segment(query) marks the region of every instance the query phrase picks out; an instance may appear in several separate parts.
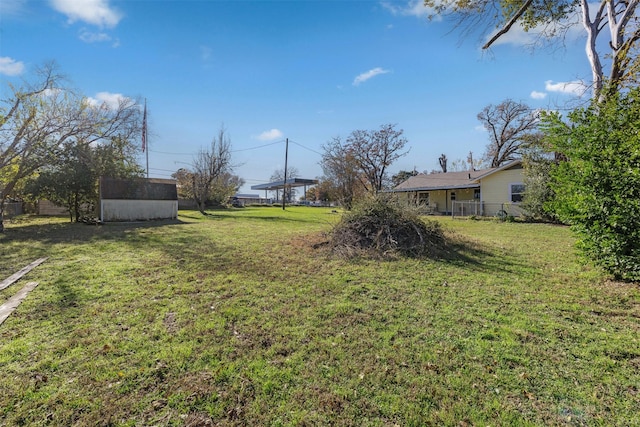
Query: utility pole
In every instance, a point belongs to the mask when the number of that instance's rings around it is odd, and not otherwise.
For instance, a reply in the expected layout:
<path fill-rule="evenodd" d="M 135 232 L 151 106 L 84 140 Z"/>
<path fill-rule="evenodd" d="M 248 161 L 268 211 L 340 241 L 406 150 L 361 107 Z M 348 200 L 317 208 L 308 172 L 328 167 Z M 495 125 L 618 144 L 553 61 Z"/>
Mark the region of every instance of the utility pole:
<path fill-rule="evenodd" d="M 286 138 L 285 160 L 284 175 L 283 189 L 282 204 L 282 209 L 285 210 L 285 204 L 286 188 L 287 176 L 288 156 L 288 138 Z"/>

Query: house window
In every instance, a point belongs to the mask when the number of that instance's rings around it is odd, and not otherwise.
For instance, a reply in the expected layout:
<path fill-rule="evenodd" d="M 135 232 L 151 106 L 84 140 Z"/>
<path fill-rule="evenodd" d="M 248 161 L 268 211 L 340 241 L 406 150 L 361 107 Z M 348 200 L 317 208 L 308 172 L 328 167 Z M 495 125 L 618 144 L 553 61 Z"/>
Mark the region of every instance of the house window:
<path fill-rule="evenodd" d="M 419 193 L 418 196 L 418 205 L 428 206 L 429 204 L 429 193 Z"/>
<path fill-rule="evenodd" d="M 450 200 L 455 201 L 456 199 L 456 194 L 455 192 L 451 192 L 450 195 Z"/>
<path fill-rule="evenodd" d="M 522 202 L 525 190 L 525 188 L 524 184 L 520 183 L 514 183 L 510 184 L 510 198 L 511 202 L 516 203 Z"/>
<path fill-rule="evenodd" d="M 474 190 L 474 194 L 473 196 L 474 200 L 479 200 L 480 198 L 480 190 L 481 189 L 477 188 L 475 189 Z"/>

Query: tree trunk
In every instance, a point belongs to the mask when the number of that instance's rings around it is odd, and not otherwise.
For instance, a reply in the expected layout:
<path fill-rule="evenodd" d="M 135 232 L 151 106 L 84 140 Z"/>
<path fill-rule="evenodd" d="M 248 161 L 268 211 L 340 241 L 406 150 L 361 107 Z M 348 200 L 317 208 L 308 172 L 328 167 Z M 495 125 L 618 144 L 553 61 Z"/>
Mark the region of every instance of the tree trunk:
<path fill-rule="evenodd" d="M 79 222 L 80 212 L 80 207 L 79 196 L 77 192 L 75 195 L 74 193 L 74 203 L 75 217 L 75 221 L 78 222 Z"/>
<path fill-rule="evenodd" d="M 590 20 L 589 4 L 587 0 L 581 0 L 582 15 L 583 21 L 583 25 L 587 33 L 586 54 L 592 71 L 593 85 L 593 99 L 600 99 L 604 83 L 603 78 L 603 71 L 599 56 L 596 47 L 597 37 L 600 31 L 599 27 L 601 23 L 603 10 L 602 5 L 599 9 L 593 21 Z"/>

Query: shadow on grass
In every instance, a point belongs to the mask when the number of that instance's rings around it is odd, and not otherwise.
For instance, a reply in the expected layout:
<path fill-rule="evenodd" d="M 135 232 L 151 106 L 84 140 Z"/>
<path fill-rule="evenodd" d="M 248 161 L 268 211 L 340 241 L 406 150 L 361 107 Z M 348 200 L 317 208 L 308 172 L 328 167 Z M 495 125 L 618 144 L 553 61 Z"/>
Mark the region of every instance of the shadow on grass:
<path fill-rule="evenodd" d="M 223 208 L 219 209 L 208 209 L 204 215 L 198 211 L 180 211 L 179 216 L 188 219 L 201 221 L 212 220 L 254 220 L 263 221 L 271 223 L 317 223 L 317 217 L 308 215 L 304 212 L 293 210 L 278 210 L 275 207 L 273 213 L 263 214 L 258 214 L 258 212 L 265 212 L 265 209 L 239 208 Z"/>
<path fill-rule="evenodd" d="M 400 260 L 405 258 L 443 263 L 452 266 L 475 271 L 479 273 L 512 274 L 520 274 L 523 269 L 531 268 L 524 260 L 520 261 L 516 258 L 503 256 L 494 247 L 467 239 L 458 235 L 447 237 L 445 244 L 431 248 L 427 253 L 415 255 L 410 254 L 388 253 L 382 254 L 373 250 L 364 251 L 344 252 L 339 250 L 333 252 L 339 257 L 344 258 L 351 262 L 356 263 L 361 259 L 377 259 L 389 261 Z M 315 243 L 316 247 L 324 246 L 330 242 Z"/>
<path fill-rule="evenodd" d="M 455 236 L 447 245 L 444 251 L 436 259 L 451 265 L 469 268 L 478 272 L 499 273 L 517 273 L 527 266 L 524 262 L 518 262 L 517 259 L 509 258 L 499 254 L 489 246 L 478 242 L 465 239 L 459 236 Z"/>
<path fill-rule="evenodd" d="M 5 232 L 0 237 L 0 242 L 8 243 L 17 242 L 34 241 L 48 244 L 55 243 L 61 243 L 86 242 L 97 237 L 104 239 L 114 239 L 122 236 L 134 230 L 164 227 L 168 225 L 180 225 L 186 223 L 179 220 L 160 220 L 158 221 L 108 223 L 101 225 L 89 225 L 81 223 L 57 223 L 35 224 L 23 225 L 16 227 L 5 228 Z"/>

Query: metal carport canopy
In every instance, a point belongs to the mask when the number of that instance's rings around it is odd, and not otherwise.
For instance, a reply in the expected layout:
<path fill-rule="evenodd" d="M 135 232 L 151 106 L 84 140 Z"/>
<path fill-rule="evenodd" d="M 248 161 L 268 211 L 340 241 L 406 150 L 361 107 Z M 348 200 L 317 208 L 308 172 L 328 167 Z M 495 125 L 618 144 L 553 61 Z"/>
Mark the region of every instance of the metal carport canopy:
<path fill-rule="evenodd" d="M 282 189 L 286 187 L 296 187 L 312 185 L 318 184 L 318 180 L 313 179 L 291 178 L 284 181 L 284 180 L 263 184 L 255 185 L 251 186 L 251 190 L 277 190 Z"/>

